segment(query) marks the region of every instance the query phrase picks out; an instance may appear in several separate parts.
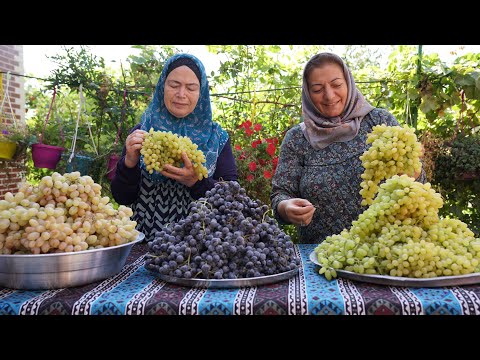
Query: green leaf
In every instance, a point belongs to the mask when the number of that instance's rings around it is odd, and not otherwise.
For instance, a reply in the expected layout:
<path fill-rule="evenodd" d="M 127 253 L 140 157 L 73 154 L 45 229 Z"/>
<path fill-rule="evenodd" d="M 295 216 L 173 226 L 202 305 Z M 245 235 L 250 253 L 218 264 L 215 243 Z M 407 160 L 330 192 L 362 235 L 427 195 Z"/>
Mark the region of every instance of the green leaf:
<path fill-rule="evenodd" d="M 425 113 L 429 113 L 428 112 L 436 109 L 439 107 L 437 103 L 433 97 L 424 97 L 423 99 L 422 97 L 422 102 L 420 106 L 420 110 Z"/>
<path fill-rule="evenodd" d="M 456 84 L 461 85 L 459 86 L 471 85 L 475 85 L 475 78 L 469 74 L 465 74 L 467 75 L 458 75 L 456 79 L 455 80 Z"/>

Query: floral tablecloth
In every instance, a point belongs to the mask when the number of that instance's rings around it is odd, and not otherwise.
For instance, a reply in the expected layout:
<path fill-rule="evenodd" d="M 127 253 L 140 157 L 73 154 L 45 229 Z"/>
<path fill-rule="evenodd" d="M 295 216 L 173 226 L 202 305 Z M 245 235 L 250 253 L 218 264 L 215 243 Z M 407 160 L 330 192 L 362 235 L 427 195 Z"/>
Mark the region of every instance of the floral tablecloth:
<path fill-rule="evenodd" d="M 167 314 L 192 315 L 196 314 L 225 315 L 347 315 L 384 314 L 391 315 L 450 314 L 454 315 L 467 314 L 480 314 L 480 285 L 438 288 L 411 288 L 376 285 L 341 279 L 329 281 L 318 274 L 318 267 L 309 261 L 308 257 L 316 245 L 298 244 L 296 248 L 302 258 L 302 267 L 299 274 L 290 279 L 268 285 L 235 289 L 211 289 L 191 288 L 170 284 L 160 280 L 151 272 L 144 268 L 146 244 L 138 244 L 133 247 L 126 264 L 120 273 L 105 280 L 79 287 L 41 291 L 14 290 L 0 287 L 0 314 L 5 315 L 67 314 L 118 315 Z"/>

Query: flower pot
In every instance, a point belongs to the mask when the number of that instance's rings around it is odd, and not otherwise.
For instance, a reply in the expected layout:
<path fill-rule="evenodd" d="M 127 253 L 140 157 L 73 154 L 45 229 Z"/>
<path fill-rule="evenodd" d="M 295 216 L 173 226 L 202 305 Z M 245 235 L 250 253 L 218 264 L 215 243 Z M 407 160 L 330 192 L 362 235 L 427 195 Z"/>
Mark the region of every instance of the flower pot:
<path fill-rule="evenodd" d="M 34 167 L 41 168 L 55 169 L 57 165 L 60 160 L 62 152 L 66 149 L 62 147 L 55 146 L 51 145 L 47 145 L 42 143 L 32 144 L 32 159 L 34 163 Z"/>
<path fill-rule="evenodd" d="M 1 140 L 0 143 L 0 159 L 3 160 L 11 160 L 14 156 L 16 152 L 17 146 L 16 142 L 14 142 L 7 140 Z"/>
<path fill-rule="evenodd" d="M 107 177 L 111 182 L 113 179 L 113 178 L 115 175 L 117 163 L 119 161 L 120 157 L 119 155 L 113 154 L 111 154 L 109 159 L 107 167 Z"/>
<path fill-rule="evenodd" d="M 88 156 L 80 155 L 76 154 L 73 158 L 71 162 L 67 162 L 66 171 L 66 172 L 70 172 L 79 171 L 82 176 L 88 175 L 89 170 L 94 160 L 92 157 Z"/>

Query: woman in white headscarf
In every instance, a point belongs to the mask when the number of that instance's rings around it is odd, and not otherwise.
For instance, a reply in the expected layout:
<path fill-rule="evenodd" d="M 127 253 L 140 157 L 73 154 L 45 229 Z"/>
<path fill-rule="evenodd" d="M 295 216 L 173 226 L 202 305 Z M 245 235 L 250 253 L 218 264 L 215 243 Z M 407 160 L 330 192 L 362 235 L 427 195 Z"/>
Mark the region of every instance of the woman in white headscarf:
<path fill-rule="evenodd" d="M 303 73 L 302 96 L 302 113 L 303 121 L 288 131 L 282 143 L 280 156 L 277 169 L 273 178 L 271 200 L 275 216 L 280 223 L 298 225 L 300 243 L 320 243 L 329 235 L 337 234 L 352 224 L 365 209 L 361 205 L 362 198 L 360 192 L 361 174 L 365 171 L 359 158 L 369 146 L 366 142 L 367 136 L 375 125 L 399 126 L 398 122 L 392 114 L 369 104 L 357 88 L 351 72 L 342 59 L 333 53 L 319 53 L 308 60 Z M 418 176 L 417 181 L 426 182 L 424 170 Z"/>

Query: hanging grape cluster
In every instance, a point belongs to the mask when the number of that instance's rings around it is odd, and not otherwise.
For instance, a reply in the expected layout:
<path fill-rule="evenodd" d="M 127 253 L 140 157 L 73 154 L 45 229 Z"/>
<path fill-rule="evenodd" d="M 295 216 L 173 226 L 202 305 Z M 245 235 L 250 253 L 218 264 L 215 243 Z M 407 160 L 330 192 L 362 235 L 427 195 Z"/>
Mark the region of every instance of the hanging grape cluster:
<path fill-rule="evenodd" d="M 295 253 L 293 242 L 279 227 L 277 222 L 268 216 L 268 206 L 248 197 L 244 188 L 236 181 L 220 181 L 212 189 L 206 192 L 206 196 L 193 203 L 186 218 L 166 226 L 161 231 L 156 233 L 154 240 L 149 242 L 149 252 L 146 262 L 146 268 L 155 272 L 179 278 L 232 279 L 265 276 L 284 272 L 295 269 L 300 265 L 300 259 Z"/>
<path fill-rule="evenodd" d="M 94 182 L 90 176 L 81 176 L 80 172 L 67 173 L 63 175 L 55 172 L 50 176 L 43 177 L 37 186 L 23 184 L 15 195 L 10 192 L 5 194 L 4 200 L 0 200 L 0 254 L 34 254 L 78 251 L 120 245 L 135 240 L 139 234 L 135 227 L 137 222 L 129 220 L 133 213 L 130 208 L 122 205 L 117 210 L 113 208 L 108 197 L 101 197 L 101 185 Z"/>
<path fill-rule="evenodd" d="M 185 136 L 179 136 L 171 132 L 156 131 L 152 128 L 146 133 L 140 153 L 141 152 L 147 170 L 151 175 L 154 171 L 159 172 L 163 170 L 164 165 L 169 164 L 179 168 L 183 162 L 182 157 L 182 152 L 185 152 L 188 157 L 191 161 L 195 172 L 199 180 L 208 177 L 208 171 L 203 165 L 206 161 L 205 157 L 202 151 L 198 149 L 198 146 L 191 141 L 191 139 Z"/>
<path fill-rule="evenodd" d="M 438 210 L 444 204 L 441 196 L 432 189 L 430 183 L 423 184 L 406 175 L 395 175 L 380 186 L 378 194 L 372 204 L 352 224 L 350 230 L 345 230 L 338 234 L 327 237 L 325 241 L 316 247 L 315 252 L 321 267 L 320 272 L 329 280 L 337 275 L 335 270 L 342 269 L 362 274 L 374 274 L 420 278 L 430 278 L 439 276 L 462 275 L 480 271 L 480 239 L 475 238 L 473 233 L 466 224 L 459 220 L 438 217 Z"/>
<path fill-rule="evenodd" d="M 413 176 L 415 172 L 419 172 L 422 166 L 420 161 L 421 145 L 418 141 L 413 128 L 406 126 L 388 126 L 384 124 L 374 126 L 371 133 L 368 134 L 367 143 L 372 143 L 371 147 L 360 156 L 365 172 L 360 176 L 363 180 L 361 184 L 362 206 L 371 205 L 374 197 L 378 190 L 378 186 L 381 180 L 390 178 L 394 175 L 401 173 Z"/>

